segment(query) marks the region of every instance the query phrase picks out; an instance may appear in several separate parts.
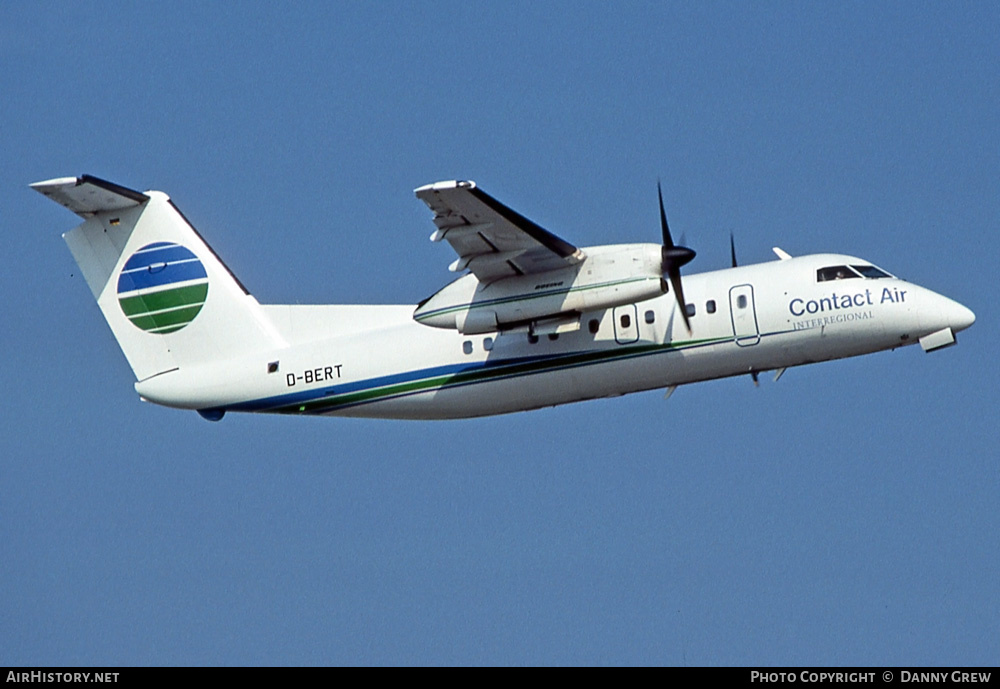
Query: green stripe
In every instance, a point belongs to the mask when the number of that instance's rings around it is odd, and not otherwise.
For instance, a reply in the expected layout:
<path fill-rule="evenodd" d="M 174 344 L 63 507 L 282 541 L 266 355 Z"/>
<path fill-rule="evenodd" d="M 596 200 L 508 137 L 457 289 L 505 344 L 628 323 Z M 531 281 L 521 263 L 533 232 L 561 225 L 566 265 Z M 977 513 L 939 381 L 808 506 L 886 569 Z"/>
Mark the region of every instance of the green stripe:
<path fill-rule="evenodd" d="M 208 289 L 208 281 L 204 283 L 119 299 L 123 312 L 130 318 L 137 315 L 143 315 L 156 311 L 204 303 Z"/>
<path fill-rule="evenodd" d="M 170 326 L 184 326 L 191 322 L 201 309 L 201 304 L 197 305 L 154 314 L 134 316 L 130 317 L 131 322 L 143 330 L 150 331 L 164 329 Z"/>
<path fill-rule="evenodd" d="M 283 406 L 269 411 L 283 413 L 313 412 L 358 404 L 421 391 L 444 388 L 575 367 L 613 360 L 629 358 L 706 344 L 733 341 L 731 336 L 665 344 L 652 344 L 629 347 L 623 351 L 618 349 L 567 355 L 562 357 L 456 373 L 343 394 L 329 396 L 307 402 Z"/>

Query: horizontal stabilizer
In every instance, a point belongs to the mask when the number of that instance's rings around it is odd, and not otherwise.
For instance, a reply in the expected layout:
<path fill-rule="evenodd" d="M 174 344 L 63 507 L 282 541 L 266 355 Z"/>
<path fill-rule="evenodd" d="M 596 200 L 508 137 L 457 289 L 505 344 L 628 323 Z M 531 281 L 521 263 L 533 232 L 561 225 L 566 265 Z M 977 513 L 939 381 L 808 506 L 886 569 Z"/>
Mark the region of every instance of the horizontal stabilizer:
<path fill-rule="evenodd" d="M 86 219 L 99 212 L 119 210 L 137 206 L 149 200 L 147 195 L 89 175 L 78 177 L 58 178 L 31 184 L 32 188 Z"/>

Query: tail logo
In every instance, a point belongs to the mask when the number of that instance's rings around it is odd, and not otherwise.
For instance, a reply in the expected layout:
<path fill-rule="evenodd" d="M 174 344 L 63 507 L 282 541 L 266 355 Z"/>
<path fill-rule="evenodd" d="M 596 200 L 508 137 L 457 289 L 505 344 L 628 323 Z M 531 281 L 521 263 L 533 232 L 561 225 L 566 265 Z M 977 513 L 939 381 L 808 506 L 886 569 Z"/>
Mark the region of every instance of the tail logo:
<path fill-rule="evenodd" d="M 158 242 L 143 246 L 130 257 L 120 272 L 117 289 L 119 302 L 125 316 L 136 326 L 149 333 L 162 334 L 176 332 L 192 322 L 204 305 L 209 287 L 205 267 L 195 254 L 185 247 L 172 242 Z"/>

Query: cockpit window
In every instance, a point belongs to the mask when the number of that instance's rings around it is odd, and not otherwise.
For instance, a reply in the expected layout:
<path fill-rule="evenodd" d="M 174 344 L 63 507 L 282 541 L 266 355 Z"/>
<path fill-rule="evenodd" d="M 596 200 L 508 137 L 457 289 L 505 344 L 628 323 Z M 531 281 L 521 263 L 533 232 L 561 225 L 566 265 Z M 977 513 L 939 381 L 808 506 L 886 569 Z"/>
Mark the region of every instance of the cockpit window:
<path fill-rule="evenodd" d="M 817 272 L 817 282 L 855 278 L 859 278 L 861 276 L 846 265 L 821 268 Z"/>
<path fill-rule="evenodd" d="M 852 265 L 851 267 L 858 272 L 865 278 L 891 278 L 892 276 L 877 267 L 870 265 Z"/>

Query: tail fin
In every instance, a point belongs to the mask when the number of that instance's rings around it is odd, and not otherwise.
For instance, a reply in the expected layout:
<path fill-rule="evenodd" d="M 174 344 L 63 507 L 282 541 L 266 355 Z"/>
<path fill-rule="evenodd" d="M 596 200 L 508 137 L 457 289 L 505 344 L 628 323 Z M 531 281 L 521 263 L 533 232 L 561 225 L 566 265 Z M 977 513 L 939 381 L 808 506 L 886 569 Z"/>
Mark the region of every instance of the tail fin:
<path fill-rule="evenodd" d="M 154 191 L 140 193 L 88 175 L 37 182 L 31 187 L 83 217 L 85 222 L 63 235 L 138 381 L 172 370 L 281 345 L 280 339 L 259 305 L 180 212 L 165 193 Z"/>

